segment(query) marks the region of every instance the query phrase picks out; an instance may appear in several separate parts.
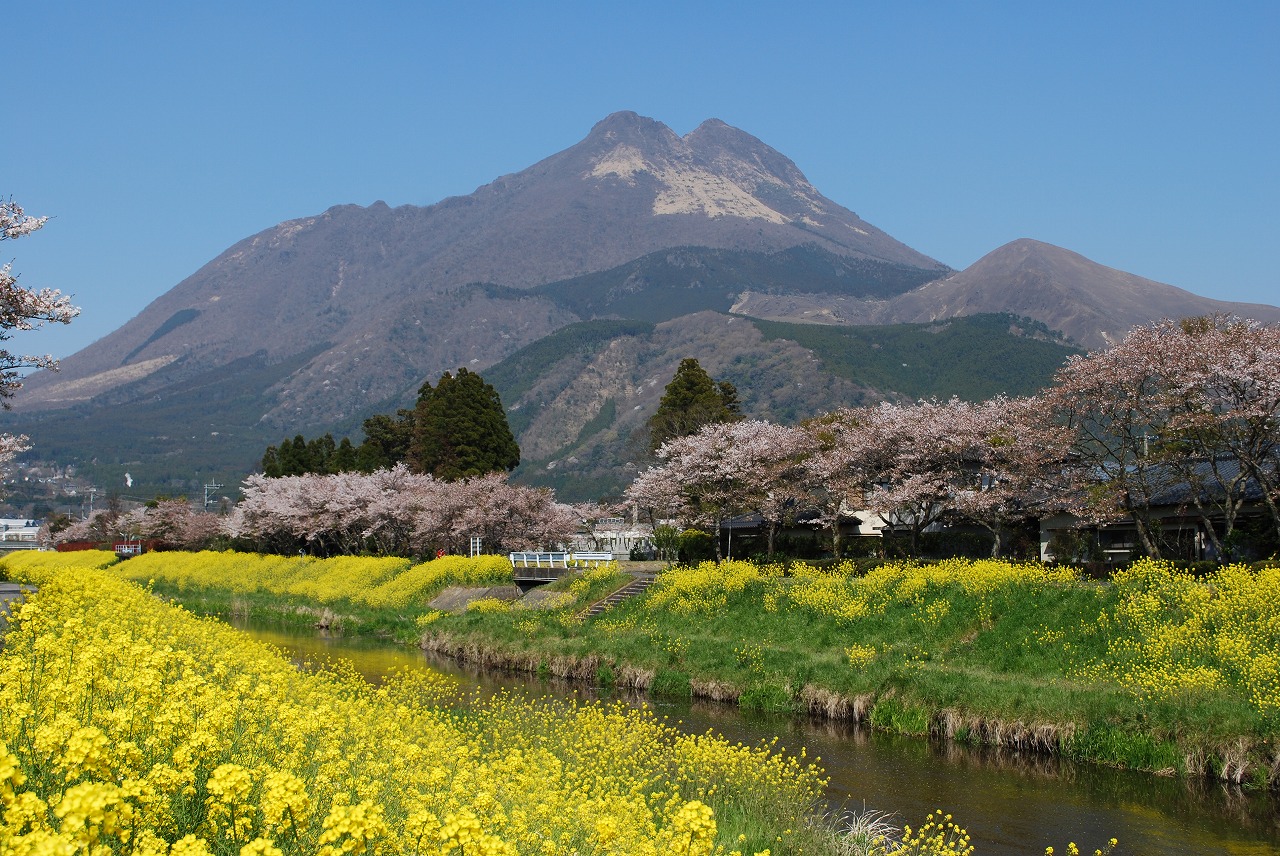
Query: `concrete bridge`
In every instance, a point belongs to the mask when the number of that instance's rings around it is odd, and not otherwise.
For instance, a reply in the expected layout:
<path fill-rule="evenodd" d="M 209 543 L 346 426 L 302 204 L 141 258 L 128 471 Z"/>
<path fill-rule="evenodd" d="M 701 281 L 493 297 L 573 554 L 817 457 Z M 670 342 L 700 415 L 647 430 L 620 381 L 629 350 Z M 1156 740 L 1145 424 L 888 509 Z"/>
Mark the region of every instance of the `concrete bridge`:
<path fill-rule="evenodd" d="M 534 552 L 510 552 L 509 559 L 513 568 L 513 581 L 525 592 L 531 588 L 560 579 L 578 569 L 613 562 L 615 558 L 611 552 L 572 552 L 552 551 Z"/>

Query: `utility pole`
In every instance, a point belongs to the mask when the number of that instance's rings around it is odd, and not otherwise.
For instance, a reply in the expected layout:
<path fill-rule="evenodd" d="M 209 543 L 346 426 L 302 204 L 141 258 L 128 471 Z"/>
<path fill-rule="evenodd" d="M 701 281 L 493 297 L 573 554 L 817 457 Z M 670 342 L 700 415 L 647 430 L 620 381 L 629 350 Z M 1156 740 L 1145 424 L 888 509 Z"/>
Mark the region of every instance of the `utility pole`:
<path fill-rule="evenodd" d="M 203 508 L 207 511 L 216 491 L 221 489 L 225 485 L 214 482 L 204 484 L 204 501 Z"/>

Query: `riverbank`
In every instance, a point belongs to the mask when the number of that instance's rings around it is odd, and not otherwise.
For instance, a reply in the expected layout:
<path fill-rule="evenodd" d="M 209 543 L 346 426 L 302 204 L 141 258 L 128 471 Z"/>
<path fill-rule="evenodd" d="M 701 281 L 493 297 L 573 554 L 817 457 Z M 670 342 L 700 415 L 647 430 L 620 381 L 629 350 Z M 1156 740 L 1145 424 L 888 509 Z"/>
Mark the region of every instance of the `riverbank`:
<path fill-rule="evenodd" d="M 517 609 L 433 621 L 423 639 L 424 648 L 494 668 L 544 672 L 578 680 L 640 688 L 656 696 L 692 696 L 736 703 L 745 710 L 793 712 L 866 723 L 893 732 L 1029 750 L 1166 775 L 1207 776 L 1261 789 L 1278 783 L 1274 675 L 1265 668 L 1277 642 L 1268 630 L 1273 580 L 1246 569 L 1228 569 L 1201 582 L 1156 563 L 1143 564 L 1104 587 L 1057 569 L 997 561 L 889 565 L 862 577 L 808 568 L 760 568 L 744 563 L 712 563 L 667 572 L 650 592 L 588 622 L 532 618 Z"/>
<path fill-rule="evenodd" d="M 518 602 L 482 601 L 455 615 L 405 601 L 360 618 L 361 605 L 349 597 L 318 600 L 266 591 L 263 587 L 321 590 L 304 577 L 328 579 L 327 591 L 355 591 L 361 560 L 310 560 L 207 554 L 152 554 L 120 565 L 122 572 L 201 612 L 270 611 L 314 624 L 327 614 L 345 631 L 369 631 L 493 668 L 559 676 L 595 684 L 641 688 L 656 697 L 698 697 L 736 703 L 745 710 L 800 713 L 867 723 L 881 730 L 1034 751 L 1166 775 L 1206 776 L 1257 788 L 1275 787 L 1280 774 L 1276 735 L 1280 694 L 1274 598 L 1277 571 L 1228 568 L 1199 581 L 1158 563 L 1143 563 L 1104 586 L 1058 569 L 993 561 L 890 565 L 856 577 L 848 569 L 762 568 L 739 561 L 666 571 L 650 591 L 586 621 L 577 615 L 610 584 L 602 572 L 557 584 L 562 592 L 533 610 Z M 412 572 L 439 587 L 447 575 L 420 568 Z M 272 562 L 292 562 L 284 576 L 264 577 Z M 395 579 L 366 574 L 372 588 L 395 586 Z M 240 571 L 219 570 L 219 562 L 233 563 Z"/>

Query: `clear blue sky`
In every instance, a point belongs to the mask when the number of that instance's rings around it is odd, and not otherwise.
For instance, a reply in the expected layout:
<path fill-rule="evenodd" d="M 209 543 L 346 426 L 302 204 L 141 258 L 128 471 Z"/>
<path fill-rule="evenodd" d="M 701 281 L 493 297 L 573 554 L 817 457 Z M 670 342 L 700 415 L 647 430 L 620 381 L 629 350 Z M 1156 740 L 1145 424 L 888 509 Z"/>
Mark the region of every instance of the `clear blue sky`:
<path fill-rule="evenodd" d="M 1031 237 L 1069 248 L 1104 264 L 1221 299 L 1280 303 L 1280 2 L 1197 3 L 895 3 L 329 3 L 325 2 L 101 3 L 9 3 L 0 17 L 8 72 L 0 109 L 7 132 L 0 193 L 53 220 L 37 235 L 1 246 L 25 284 L 72 292 L 85 314 L 67 329 L 15 337 L 11 349 L 65 356 L 111 331 L 237 240 L 277 223 L 344 203 L 431 204 L 525 167 L 578 141 L 603 116 L 625 108 L 658 119 L 683 135 L 710 116 L 744 129 L 793 159 L 820 191 L 915 248 L 959 269 L 1013 238 Z"/>

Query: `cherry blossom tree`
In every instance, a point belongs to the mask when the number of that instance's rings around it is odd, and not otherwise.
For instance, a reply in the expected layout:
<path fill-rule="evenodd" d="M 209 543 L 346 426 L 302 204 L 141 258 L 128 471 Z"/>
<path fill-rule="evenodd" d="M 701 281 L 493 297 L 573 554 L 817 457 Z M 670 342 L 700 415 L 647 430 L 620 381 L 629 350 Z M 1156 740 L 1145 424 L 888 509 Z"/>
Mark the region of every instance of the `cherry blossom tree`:
<path fill-rule="evenodd" d="M 19 285 L 17 276 L 13 274 L 11 262 L 0 263 L 0 342 L 8 340 L 15 331 L 33 330 L 47 323 L 69 323 L 81 311 L 70 304 L 70 298 L 53 289 L 32 290 Z M 0 400 L 7 409 L 10 397 L 21 387 L 21 370 L 31 368 L 56 369 L 57 363 L 51 356 L 19 355 L 0 347 Z M 0 241 L 13 240 L 30 235 L 44 226 L 48 218 L 27 215 L 21 206 L 11 200 L 0 202 Z M 0 435 L 0 462 L 28 448 L 26 436 Z"/>
<path fill-rule="evenodd" d="M 1204 522 L 1203 529 L 1221 556 L 1227 554 L 1223 542 L 1229 538 L 1252 485 L 1268 510 L 1275 533 L 1280 538 L 1280 335 L 1280 325 L 1266 325 L 1225 315 L 1159 323 L 1135 339 L 1153 348 L 1160 363 L 1170 411 L 1167 441 L 1167 463 L 1189 487 L 1188 498 Z M 1221 538 L 1210 520 L 1211 514 L 1224 521 Z"/>
<path fill-rule="evenodd" d="M 953 399 L 944 402 L 926 401 L 907 405 L 887 403 L 872 407 L 839 410 L 805 424 L 814 448 L 803 460 L 810 499 L 821 509 L 821 520 L 831 528 L 833 554 L 841 555 L 840 521 L 864 509 L 909 532 L 912 554 L 919 553 L 919 537 L 927 528 L 966 507 L 970 513 L 982 510 L 994 514 L 996 493 L 989 494 L 981 504 L 974 496 L 984 485 L 984 468 L 994 463 L 996 448 L 1009 442 L 1001 438 L 997 415 L 1009 405 L 1002 399 L 991 405 L 979 405 Z M 987 488 L 994 484 L 991 471 L 985 474 Z"/>
<path fill-rule="evenodd" d="M 752 440 L 751 434 L 744 438 L 736 429 L 745 423 L 721 423 L 704 425 L 696 434 L 671 439 L 658 449 L 657 454 L 681 492 L 690 522 L 710 526 L 713 531 L 716 561 L 721 561 L 721 523 L 725 518 L 745 509 L 746 481 L 751 475 L 750 461 L 755 451 L 740 445 L 739 439 Z"/>
<path fill-rule="evenodd" d="M 52 544 L 59 544 L 79 542 L 88 542 L 99 543 L 113 541 L 122 533 L 119 524 L 121 514 L 111 509 L 99 509 L 87 518 L 75 521 L 51 536 Z"/>
<path fill-rule="evenodd" d="M 505 551 L 511 549 L 561 545 L 571 540 L 578 526 L 579 519 L 573 506 L 556 502 L 550 489 L 510 485 L 503 474 L 493 473 L 457 481 L 449 495 L 458 509 L 450 534 L 458 542 L 480 535 L 486 549 Z"/>
<path fill-rule="evenodd" d="M 195 550 L 208 548 L 219 535 L 220 523 L 218 515 L 193 508 L 187 500 L 164 498 L 121 515 L 115 527 L 131 537 L 157 541 L 168 547 Z"/>
<path fill-rule="evenodd" d="M 870 453 L 874 483 L 865 496 L 867 507 L 892 524 L 906 529 L 910 535 L 912 555 L 918 555 L 920 534 L 955 510 L 959 496 L 973 484 L 981 469 L 985 439 L 984 425 L 977 405 L 954 398 L 944 402 L 924 401 L 910 405 L 884 404 L 868 410 L 863 419 L 864 443 Z"/>
<path fill-rule="evenodd" d="M 434 554 L 437 550 L 461 553 L 472 536 L 481 536 L 487 551 L 563 543 L 571 537 L 579 520 L 571 507 L 557 503 L 548 490 L 510 485 L 501 473 L 446 482 L 426 474 L 412 473 L 404 464 L 367 474 L 347 473 L 270 478 L 260 475 L 249 476 L 242 487 L 243 499 L 226 519 L 223 530 L 232 537 L 252 540 L 260 549 L 286 553 L 301 549 L 324 555 L 370 551 L 384 555 Z"/>
<path fill-rule="evenodd" d="M 628 487 L 624 494 L 625 501 L 634 506 L 648 520 L 651 527 L 656 531 L 661 520 L 686 518 L 685 498 L 667 466 L 661 463 L 650 467 L 639 474 Z"/>
<path fill-rule="evenodd" d="M 804 429 L 764 423 L 746 423 L 752 426 L 746 429 L 755 432 L 753 465 L 754 474 L 748 483 L 749 502 L 759 513 L 766 531 L 766 552 L 769 557 L 774 556 L 777 533 L 784 523 L 793 519 L 808 497 L 804 479 L 806 459 L 816 449 L 811 436 Z"/>
<path fill-rule="evenodd" d="M 1073 488 L 1086 500 L 1081 507 L 1096 521 L 1131 517 L 1144 550 L 1153 557 L 1161 556 L 1158 522 L 1150 514 L 1153 498 L 1177 483 L 1173 472 L 1166 466 L 1171 405 L 1164 380 L 1158 334 L 1154 326 L 1136 328 L 1117 346 L 1085 356 L 1074 356 L 1055 374 L 1054 383 L 1043 395 L 1051 418 L 1074 433 L 1071 455 L 1077 463 Z"/>
<path fill-rule="evenodd" d="M 981 440 L 972 447 L 974 467 L 965 469 L 966 483 L 954 496 L 954 508 L 959 515 L 988 529 L 992 536 L 992 557 L 1000 555 L 1005 531 L 1012 525 L 1064 504 L 1070 498 L 1062 491 L 1073 436 L 1069 430 L 1046 419 L 1044 402 L 1037 398 L 1012 398 L 998 396 L 973 407 L 970 411 L 973 422 L 969 429 Z"/>
<path fill-rule="evenodd" d="M 1044 397 L 1057 421 L 1077 432 L 1073 448 L 1080 488 L 1088 494 L 1090 511 L 1099 519 L 1124 515 L 1133 520 L 1145 552 L 1158 558 L 1162 549 L 1158 523 L 1151 512 L 1153 500 L 1177 487 L 1185 502 L 1197 510 L 1204 531 L 1222 555 L 1224 538 L 1231 533 L 1252 481 L 1269 512 L 1275 532 L 1280 536 L 1280 349 L 1280 327 L 1224 317 L 1159 322 L 1133 329 L 1122 342 L 1104 351 L 1070 359 Z M 1223 520 L 1224 532 L 1220 536 L 1212 519 Z"/>
<path fill-rule="evenodd" d="M 685 522 L 707 526 L 713 530 L 717 560 L 721 559 L 720 535 L 722 522 L 734 514 L 749 511 L 762 511 L 769 502 L 769 473 L 780 479 L 787 470 L 787 463 L 799 447 L 794 432 L 767 422 L 753 420 L 736 422 L 720 422 L 704 425 L 695 434 L 671 438 L 656 450 L 660 464 L 641 475 L 628 492 L 629 498 L 650 508 L 660 505 L 677 512 Z M 780 514 L 784 500 L 779 489 L 777 503 L 767 505 L 772 514 Z"/>
<path fill-rule="evenodd" d="M 869 417 L 872 411 L 868 408 L 843 408 L 807 421 L 802 427 L 807 437 L 808 453 L 802 460 L 800 483 L 807 497 L 819 512 L 817 522 L 830 529 L 832 554 L 839 559 L 843 551 L 841 522 L 866 507 L 866 498 L 880 477 L 886 466 L 882 456 L 883 450 L 876 440 Z"/>

